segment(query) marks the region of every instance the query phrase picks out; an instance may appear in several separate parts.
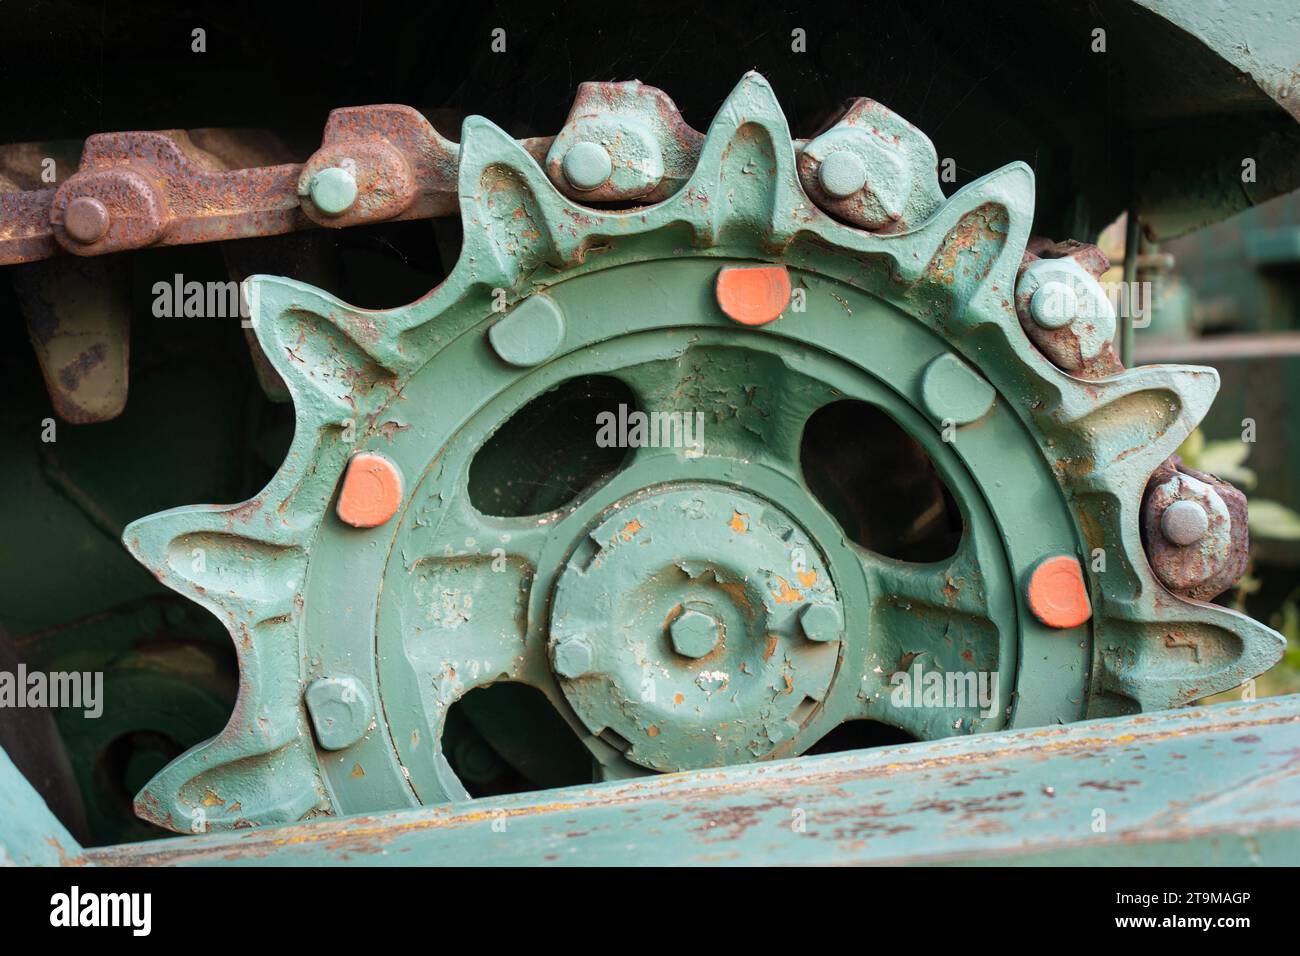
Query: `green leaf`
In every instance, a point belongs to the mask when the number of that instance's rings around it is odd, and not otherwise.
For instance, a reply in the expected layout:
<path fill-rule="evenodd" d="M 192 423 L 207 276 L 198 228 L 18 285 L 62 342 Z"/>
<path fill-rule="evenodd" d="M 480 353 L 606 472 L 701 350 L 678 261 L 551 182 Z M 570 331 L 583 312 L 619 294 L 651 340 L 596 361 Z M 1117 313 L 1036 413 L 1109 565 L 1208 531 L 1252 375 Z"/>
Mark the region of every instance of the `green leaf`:
<path fill-rule="evenodd" d="M 1201 469 L 1200 460 L 1201 454 L 1206 444 L 1204 435 L 1200 428 L 1194 428 L 1180 446 L 1176 450 L 1175 454 L 1190 468 Z"/>
<path fill-rule="evenodd" d="M 1249 502 L 1249 529 L 1252 536 L 1277 540 L 1300 540 L 1300 514 L 1275 501 L 1255 499 Z"/>
<path fill-rule="evenodd" d="M 1244 467 L 1244 463 L 1250 452 L 1249 444 L 1238 441 L 1215 441 L 1204 444 L 1193 467 L 1220 477 L 1248 490 L 1254 488 L 1257 483 L 1257 477 L 1254 471 Z"/>

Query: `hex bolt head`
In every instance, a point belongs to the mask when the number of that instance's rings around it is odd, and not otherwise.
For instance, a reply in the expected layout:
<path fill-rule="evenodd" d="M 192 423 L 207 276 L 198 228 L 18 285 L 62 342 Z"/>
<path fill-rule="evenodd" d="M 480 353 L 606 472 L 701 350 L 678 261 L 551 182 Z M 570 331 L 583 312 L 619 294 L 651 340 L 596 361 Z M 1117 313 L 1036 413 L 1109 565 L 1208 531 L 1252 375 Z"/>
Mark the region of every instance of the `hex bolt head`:
<path fill-rule="evenodd" d="M 809 640 L 817 642 L 831 642 L 841 640 L 843 635 L 843 620 L 839 607 L 829 604 L 809 604 L 800 613 L 799 622 L 805 636 Z"/>
<path fill-rule="evenodd" d="M 369 696 L 362 684 L 352 676 L 318 678 L 308 686 L 304 696 L 308 712 L 320 746 L 327 750 L 341 750 L 359 741 L 368 730 L 373 717 L 373 710 Z"/>
<path fill-rule="evenodd" d="M 1160 524 L 1162 534 L 1172 544 L 1183 547 L 1193 544 L 1201 540 L 1208 533 L 1209 523 L 1205 509 L 1195 501 L 1179 500 L 1171 503 L 1161 515 Z"/>
<path fill-rule="evenodd" d="M 65 230 L 72 239 L 83 244 L 90 244 L 102 238 L 108 230 L 111 219 L 109 211 L 101 200 L 90 196 L 80 196 L 71 200 L 66 207 L 64 219 Z"/>
<path fill-rule="evenodd" d="M 682 656 L 694 659 L 704 658 L 716 648 L 720 635 L 720 624 L 714 617 L 702 611 L 692 608 L 687 608 L 670 624 L 669 633 L 674 650 Z"/>
<path fill-rule="evenodd" d="M 589 640 L 579 636 L 569 636 L 557 641 L 552 650 L 552 664 L 557 675 L 567 679 L 577 679 L 589 673 L 594 667 L 594 652 Z"/>
<path fill-rule="evenodd" d="M 1068 325 L 1079 313 L 1079 297 L 1070 281 L 1050 280 L 1040 285 L 1031 298 L 1029 309 L 1030 313 L 1036 324 L 1045 329 L 1060 329 Z"/>
<path fill-rule="evenodd" d="M 848 149 L 837 149 L 828 154 L 821 163 L 818 172 L 818 183 L 828 195 L 838 199 L 846 198 L 860 191 L 867 183 L 867 170 L 864 162 L 856 153 Z"/>
<path fill-rule="evenodd" d="M 577 190 L 588 191 L 595 189 L 605 183 L 612 174 L 612 160 L 605 148 L 597 143 L 589 141 L 581 141 L 569 148 L 562 161 L 562 170 L 567 181 Z"/>
<path fill-rule="evenodd" d="M 321 213 L 332 216 L 342 214 L 352 207 L 356 200 L 358 192 L 357 184 L 353 173 L 341 167 L 330 167 L 320 171 L 312 177 L 309 189 L 312 202 Z"/>

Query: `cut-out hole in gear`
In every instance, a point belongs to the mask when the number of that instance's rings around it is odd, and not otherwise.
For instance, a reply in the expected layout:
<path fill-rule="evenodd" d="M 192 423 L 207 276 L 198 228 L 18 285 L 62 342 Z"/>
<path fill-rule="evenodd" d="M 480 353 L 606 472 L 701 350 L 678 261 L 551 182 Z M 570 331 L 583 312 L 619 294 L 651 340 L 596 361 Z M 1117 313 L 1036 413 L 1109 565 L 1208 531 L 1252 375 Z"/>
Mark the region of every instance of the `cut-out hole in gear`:
<path fill-rule="evenodd" d="M 866 719 L 846 721 L 837 726 L 806 751 L 805 755 L 827 754 L 870 749 L 878 747 L 893 746 L 916 742 L 917 738 L 903 730 L 882 722 Z"/>
<path fill-rule="evenodd" d="M 636 400 L 630 389 L 614 378 L 597 376 L 572 379 L 531 401 L 496 430 L 475 455 L 469 470 L 469 496 L 474 508 L 486 515 L 511 518 L 544 514 L 560 509 L 617 472 L 628 456 L 629 448 L 598 446 L 597 415 L 606 411 L 618 414 L 620 404 L 635 410 Z"/>
<path fill-rule="evenodd" d="M 821 407 L 806 423 L 801 446 L 801 466 L 807 486 L 856 544 L 883 556 L 915 562 L 937 561 L 954 555 L 962 533 L 962 520 L 957 505 L 922 446 L 881 409 L 862 401 L 843 400 Z"/>
<path fill-rule="evenodd" d="M 108 797 L 107 805 L 94 807 L 96 817 L 110 815 L 124 821 L 134 821 L 132 805 L 135 795 L 148 783 L 149 779 L 185 749 L 169 736 L 151 731 L 133 731 L 116 737 L 100 752 L 93 770 L 95 791 Z"/>
<path fill-rule="evenodd" d="M 500 682 L 471 690 L 449 708 L 443 728 L 442 751 L 463 786 L 475 798 L 593 783 L 595 779 L 592 757 L 559 713 L 540 690 L 516 682 Z"/>

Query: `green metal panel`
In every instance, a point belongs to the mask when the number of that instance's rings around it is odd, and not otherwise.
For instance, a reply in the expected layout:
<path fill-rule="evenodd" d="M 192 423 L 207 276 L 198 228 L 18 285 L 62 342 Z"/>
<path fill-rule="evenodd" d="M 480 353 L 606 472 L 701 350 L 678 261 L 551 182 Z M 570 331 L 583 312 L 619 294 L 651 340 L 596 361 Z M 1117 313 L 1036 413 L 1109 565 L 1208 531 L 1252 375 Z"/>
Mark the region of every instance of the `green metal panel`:
<path fill-rule="evenodd" d="M 50 811 L 42 799 L 15 766 L 4 750 L 0 747 L 0 866 L 57 865 L 79 862 L 80 845 Z"/>
<path fill-rule="evenodd" d="M 688 773 L 462 804 L 88 851 L 87 858 L 102 865 L 293 865 L 347 863 L 384 866 L 441 865 L 967 864 L 1084 865 L 1300 865 L 1300 778 L 1294 773 L 1294 747 L 1300 728 L 1300 696 L 1244 704 L 1227 704 L 1060 727 L 1012 731 L 879 750 Z"/>

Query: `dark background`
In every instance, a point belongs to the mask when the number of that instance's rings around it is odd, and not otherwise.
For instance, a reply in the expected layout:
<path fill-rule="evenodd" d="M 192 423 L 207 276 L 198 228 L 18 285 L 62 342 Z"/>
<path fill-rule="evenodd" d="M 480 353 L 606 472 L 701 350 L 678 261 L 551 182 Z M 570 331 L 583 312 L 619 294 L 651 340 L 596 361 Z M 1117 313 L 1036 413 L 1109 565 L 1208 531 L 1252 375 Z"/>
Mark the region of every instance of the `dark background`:
<path fill-rule="evenodd" d="M 757 69 L 773 83 L 797 137 L 811 135 L 853 95 L 878 99 L 929 134 L 941 156 L 957 161 L 958 186 L 1013 160 L 1029 161 L 1040 178 L 1041 231 L 1089 239 L 1123 208 L 1131 190 L 1134 135 L 1164 125 L 1185 130 L 1188 118 L 1223 99 L 1221 76 L 1202 75 L 1194 41 L 1140 8 L 1118 0 L 1042 2 L 784 2 L 460 3 L 336 2 L 280 4 L 244 0 L 215 4 L 0 0 L 0 108 L 7 142 L 76 138 L 103 131 L 218 126 L 269 128 L 287 138 L 303 159 L 316 147 L 330 108 L 393 101 L 425 109 L 455 139 L 457 117 L 478 112 L 517 136 L 557 133 L 580 81 L 638 79 L 668 91 L 692 126 L 704 131 L 721 101 L 746 70 Z M 1107 29 L 1108 53 L 1092 53 L 1092 29 Z M 491 30 L 506 29 L 507 52 L 491 52 Z M 806 30 L 807 53 L 791 52 L 791 31 Z M 191 52 L 193 29 L 206 30 L 206 53 Z"/>

